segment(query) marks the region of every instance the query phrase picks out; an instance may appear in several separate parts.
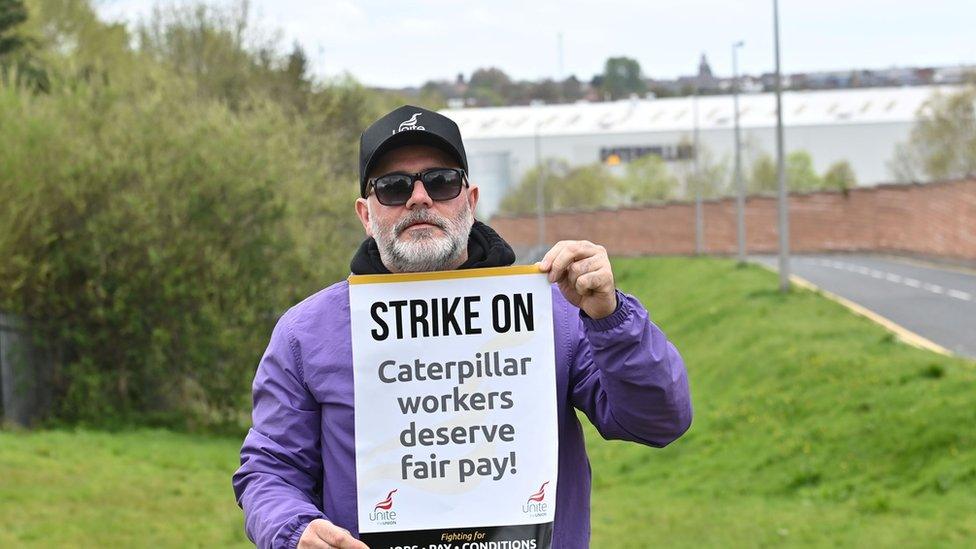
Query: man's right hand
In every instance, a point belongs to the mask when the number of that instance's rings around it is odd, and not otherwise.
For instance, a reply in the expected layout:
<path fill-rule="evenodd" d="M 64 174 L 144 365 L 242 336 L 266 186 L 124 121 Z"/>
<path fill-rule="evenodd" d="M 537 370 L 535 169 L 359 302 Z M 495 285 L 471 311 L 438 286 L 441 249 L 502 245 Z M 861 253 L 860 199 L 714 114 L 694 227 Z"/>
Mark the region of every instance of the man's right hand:
<path fill-rule="evenodd" d="M 309 523 L 298 542 L 298 549 L 368 549 L 368 546 L 353 537 L 348 530 L 340 527 L 325 519 L 315 519 Z"/>

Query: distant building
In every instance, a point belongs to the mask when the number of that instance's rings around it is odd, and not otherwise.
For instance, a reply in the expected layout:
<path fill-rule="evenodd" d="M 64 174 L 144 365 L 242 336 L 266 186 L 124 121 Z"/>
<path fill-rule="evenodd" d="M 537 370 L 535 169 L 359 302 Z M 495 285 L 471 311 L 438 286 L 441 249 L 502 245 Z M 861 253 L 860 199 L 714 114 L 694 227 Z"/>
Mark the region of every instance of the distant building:
<path fill-rule="evenodd" d="M 575 166 L 605 161 L 613 154 L 624 163 L 616 169 L 622 169 L 628 161 L 647 154 L 658 154 L 672 167 L 692 161 L 694 150 L 690 146 L 694 130 L 693 97 L 631 99 L 612 102 L 489 108 L 448 109 L 442 112 L 458 123 L 465 141 L 472 179 L 484 189 L 479 214 L 486 217 L 495 212 L 503 196 L 536 163 L 535 137 L 538 132 L 541 159 L 560 158 Z M 907 139 L 918 109 L 936 90 L 953 91 L 949 88 L 929 87 L 869 88 L 814 91 L 792 91 L 783 93 L 786 151 L 804 150 L 810 153 L 819 173 L 836 161 L 849 160 L 861 185 L 872 185 L 890 179 L 886 163 L 892 158 L 896 144 Z M 772 93 L 740 95 L 740 121 L 742 129 L 745 168 L 760 154 L 775 155 L 775 99 Z M 729 94 L 698 97 L 700 142 L 716 159 L 731 158 L 734 152 L 733 103 Z"/>
<path fill-rule="evenodd" d="M 976 66 L 961 65 L 952 67 L 898 67 L 874 70 L 864 69 L 852 69 L 829 71 L 820 71 L 783 74 L 783 89 L 802 90 L 945 85 L 962 84 L 976 79 Z M 697 86 L 699 93 L 706 95 L 731 90 L 731 77 L 718 77 L 713 74 L 704 54 L 701 55 L 697 74 L 670 79 L 647 79 L 648 88 L 664 95 L 691 95 Z M 757 91 L 773 91 L 775 87 L 775 73 L 764 73 L 758 76 L 742 75 L 744 92 Z"/>
<path fill-rule="evenodd" d="M 932 71 L 931 82 L 937 84 L 959 84 L 967 82 L 976 82 L 976 66 L 969 66 L 961 65 L 959 66 L 930 69 Z"/>
<path fill-rule="evenodd" d="M 976 81 L 976 65 L 961 65 L 946 67 L 898 67 L 883 69 L 851 69 L 783 74 L 783 90 L 814 90 L 941 85 L 957 85 Z M 582 82 L 573 77 L 561 82 L 547 84 L 546 80 L 509 82 L 510 86 L 493 90 L 509 105 L 527 105 L 534 102 L 555 102 L 570 103 L 581 99 L 592 102 L 610 101 L 610 95 L 600 88 L 604 76 L 598 73 L 590 81 Z M 732 89 L 732 77 L 721 77 L 714 74 L 705 54 L 700 55 L 697 73 L 670 79 L 645 78 L 649 98 L 656 97 L 690 96 L 697 91 L 699 95 L 711 95 L 729 93 Z M 436 94 L 444 99 L 450 109 L 491 104 L 482 97 L 471 94 L 470 84 L 460 72 L 454 80 L 432 80 L 419 87 L 409 87 L 392 90 L 408 98 L 416 98 L 425 93 Z M 758 75 L 740 74 L 740 89 L 743 93 L 770 92 L 775 89 L 775 76 L 772 72 Z M 562 89 L 553 93 L 552 84 Z"/>

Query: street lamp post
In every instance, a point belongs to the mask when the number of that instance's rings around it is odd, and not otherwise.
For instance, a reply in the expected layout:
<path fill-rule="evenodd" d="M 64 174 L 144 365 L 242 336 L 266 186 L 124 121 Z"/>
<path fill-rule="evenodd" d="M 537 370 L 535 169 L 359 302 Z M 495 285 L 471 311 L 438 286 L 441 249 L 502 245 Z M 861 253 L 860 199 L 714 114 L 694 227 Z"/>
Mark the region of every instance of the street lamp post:
<path fill-rule="evenodd" d="M 695 254 L 700 255 L 704 253 L 703 222 L 702 183 L 700 159 L 699 120 L 698 97 L 699 94 L 698 83 L 696 82 L 693 99 L 693 114 L 694 170 L 692 179 L 695 183 Z"/>
<path fill-rule="evenodd" d="M 786 292 L 790 290 L 789 241 L 789 231 L 788 198 L 786 188 L 784 149 L 784 135 L 782 115 L 782 80 L 780 62 L 780 49 L 778 11 L 778 0 L 773 0 L 774 30 L 775 58 L 775 79 L 777 130 L 777 163 L 779 226 L 779 266 L 780 290 Z"/>
<path fill-rule="evenodd" d="M 546 247 L 544 200 L 544 187 L 545 177 L 541 159 L 541 143 L 540 130 L 542 122 L 541 119 L 535 126 L 534 138 L 535 156 L 535 160 L 537 172 L 536 197 L 537 225 L 538 229 L 538 254 L 542 254 Z"/>
<path fill-rule="evenodd" d="M 737 58 L 738 49 L 744 45 L 744 41 L 738 41 L 732 45 L 733 82 L 732 80 L 734 108 L 734 133 L 735 155 L 735 170 L 734 174 L 737 193 L 737 228 L 738 260 L 739 264 L 744 264 L 746 251 L 745 240 L 745 221 L 744 217 L 745 199 L 745 192 L 741 169 L 741 146 L 739 112 L 739 82 Z"/>

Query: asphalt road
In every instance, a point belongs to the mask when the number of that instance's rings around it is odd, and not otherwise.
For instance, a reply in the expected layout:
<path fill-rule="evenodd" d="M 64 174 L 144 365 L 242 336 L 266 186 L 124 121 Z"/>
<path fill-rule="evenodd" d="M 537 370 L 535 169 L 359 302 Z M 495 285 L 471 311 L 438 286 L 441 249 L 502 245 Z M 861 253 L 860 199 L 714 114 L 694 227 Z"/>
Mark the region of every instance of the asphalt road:
<path fill-rule="evenodd" d="M 976 272 L 893 258 L 864 255 L 837 254 L 793 256 L 791 260 L 791 272 L 832 293 L 848 299 L 960 355 L 976 359 Z M 778 261 L 776 256 L 753 256 L 754 260 L 777 269 Z"/>

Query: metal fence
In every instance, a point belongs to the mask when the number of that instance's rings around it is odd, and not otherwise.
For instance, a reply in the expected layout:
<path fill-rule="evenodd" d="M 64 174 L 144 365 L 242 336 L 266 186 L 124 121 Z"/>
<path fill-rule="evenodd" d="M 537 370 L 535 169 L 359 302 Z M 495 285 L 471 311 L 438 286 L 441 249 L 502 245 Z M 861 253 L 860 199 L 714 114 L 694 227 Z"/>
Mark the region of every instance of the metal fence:
<path fill-rule="evenodd" d="M 52 362 L 48 354 L 39 349 L 29 328 L 29 323 L 16 315 L 0 312 L 0 421 L 27 427 L 33 426 L 47 415 L 51 402 L 51 384 Z"/>

